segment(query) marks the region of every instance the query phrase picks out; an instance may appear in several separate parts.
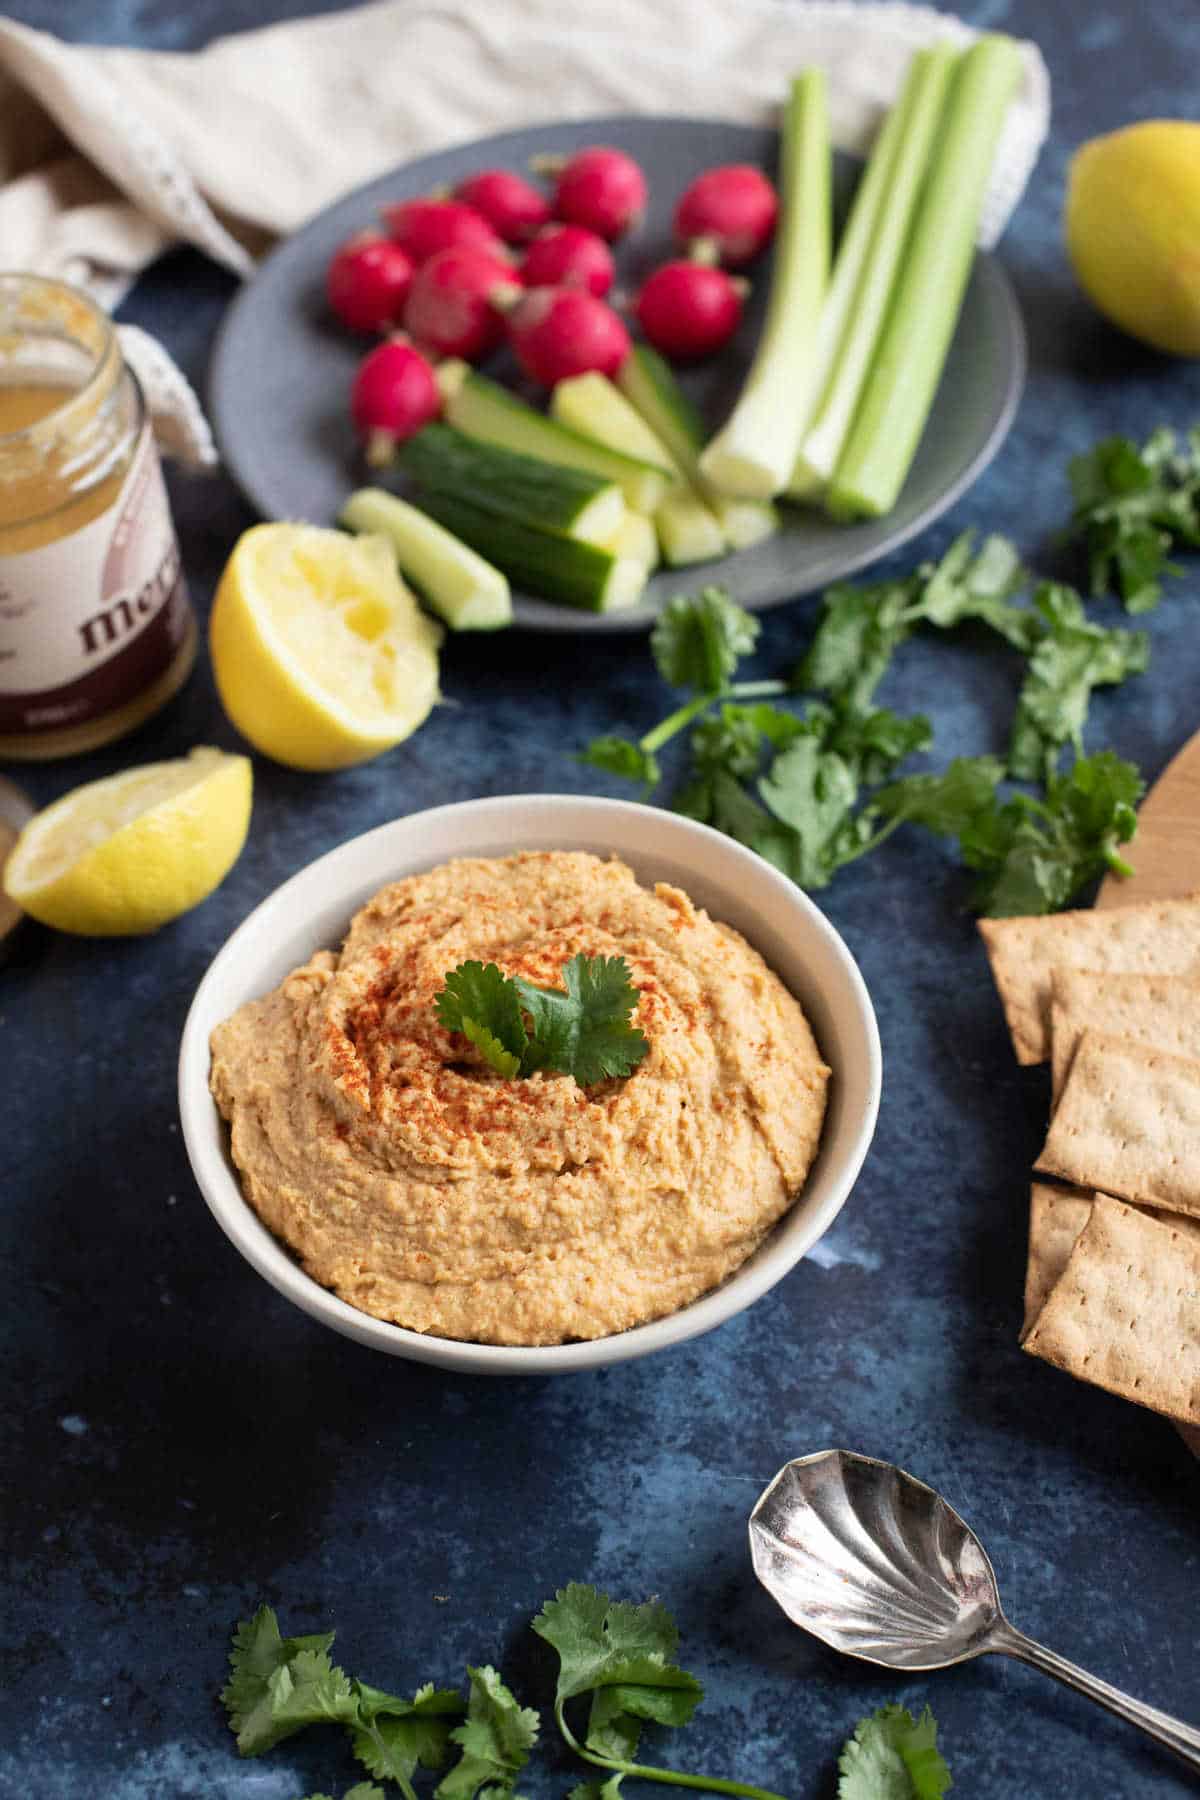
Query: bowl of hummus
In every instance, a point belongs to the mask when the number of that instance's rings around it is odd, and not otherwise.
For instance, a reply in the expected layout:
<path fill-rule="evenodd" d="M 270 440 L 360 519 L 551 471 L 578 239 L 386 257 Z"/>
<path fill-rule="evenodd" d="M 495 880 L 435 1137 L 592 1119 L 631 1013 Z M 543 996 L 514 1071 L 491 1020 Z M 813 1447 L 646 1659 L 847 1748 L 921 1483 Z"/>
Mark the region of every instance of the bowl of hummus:
<path fill-rule="evenodd" d="M 852 1188 L 873 1134 L 882 1076 L 878 1031 L 866 987 L 844 943 L 810 899 L 760 858 L 702 824 L 651 807 L 603 799 L 538 794 L 470 801 L 403 818 L 344 844 L 287 881 L 235 930 L 199 986 L 184 1029 L 178 1082 L 184 1139 L 198 1184 L 219 1224 L 257 1273 L 321 1323 L 383 1352 L 478 1373 L 543 1373 L 600 1366 L 660 1349 L 719 1325 L 778 1282 L 826 1231 Z"/>

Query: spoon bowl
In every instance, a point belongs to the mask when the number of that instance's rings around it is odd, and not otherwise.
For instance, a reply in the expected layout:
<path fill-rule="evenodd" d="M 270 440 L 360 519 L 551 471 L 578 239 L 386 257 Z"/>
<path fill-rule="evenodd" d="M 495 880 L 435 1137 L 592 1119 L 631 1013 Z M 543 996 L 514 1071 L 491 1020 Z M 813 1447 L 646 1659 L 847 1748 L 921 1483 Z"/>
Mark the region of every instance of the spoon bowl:
<path fill-rule="evenodd" d="M 790 1618 L 835 1649 L 883 1666 L 913 1671 L 944 1667 L 982 1654 L 1001 1613 L 994 1572 L 981 1544 L 959 1515 L 930 1487 L 890 1464 L 835 1449 L 787 1463 L 760 1498 L 750 1519 L 751 1554 L 756 1575 Z"/>
<path fill-rule="evenodd" d="M 1016 1630 L 1002 1613 L 993 1568 L 980 1542 L 957 1512 L 933 1489 L 890 1463 L 840 1450 L 827 1450 L 788 1462 L 759 1497 L 748 1523 L 754 1573 L 790 1619 L 831 1647 L 877 1665 L 911 1672 L 944 1668 L 992 1651 L 1025 1661 L 1137 1726 L 1200 1773 L 1200 1731 L 1110 1686 Z"/>

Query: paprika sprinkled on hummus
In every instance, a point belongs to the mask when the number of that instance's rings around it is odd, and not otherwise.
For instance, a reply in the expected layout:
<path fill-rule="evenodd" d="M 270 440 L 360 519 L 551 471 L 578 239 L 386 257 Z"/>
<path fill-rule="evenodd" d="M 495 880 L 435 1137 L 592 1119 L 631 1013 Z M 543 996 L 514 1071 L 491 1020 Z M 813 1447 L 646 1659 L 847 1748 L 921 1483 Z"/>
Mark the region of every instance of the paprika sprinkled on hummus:
<path fill-rule="evenodd" d="M 531 1346 L 602 1337 L 674 1311 L 717 1285 L 744 1261 L 798 1194 L 818 1147 L 829 1075 L 800 1007 L 752 948 L 669 885 L 644 890 L 623 862 L 549 851 L 496 860 L 458 860 L 384 888 L 355 916 L 341 953 L 320 952 L 266 997 L 246 1005 L 213 1032 L 211 1082 L 249 1202 L 316 1280 L 362 1311 L 437 1337 Z M 573 955 L 625 957 L 639 996 L 634 1018 L 650 1049 L 632 1074 L 581 1087 L 571 1075 L 541 1072 L 519 1080 L 500 1077 L 465 1037 L 440 1025 L 434 1002 L 449 969 L 474 958 L 541 987 L 561 986 L 562 967 Z"/>

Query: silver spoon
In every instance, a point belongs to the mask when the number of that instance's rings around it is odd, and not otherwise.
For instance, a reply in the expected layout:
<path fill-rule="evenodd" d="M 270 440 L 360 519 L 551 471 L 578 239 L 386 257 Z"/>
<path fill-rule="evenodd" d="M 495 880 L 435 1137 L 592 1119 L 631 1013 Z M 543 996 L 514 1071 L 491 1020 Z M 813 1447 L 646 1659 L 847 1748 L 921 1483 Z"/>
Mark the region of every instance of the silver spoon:
<path fill-rule="evenodd" d="M 752 1561 L 759 1579 L 790 1619 L 835 1649 L 885 1667 L 914 1671 L 947 1667 L 992 1651 L 1025 1661 L 1134 1724 L 1200 1772 L 1200 1731 L 1106 1684 L 1014 1629 L 1001 1610 L 994 1573 L 983 1547 L 962 1519 L 933 1489 L 889 1463 L 839 1450 L 829 1450 L 788 1462 L 760 1496 L 749 1522 Z"/>

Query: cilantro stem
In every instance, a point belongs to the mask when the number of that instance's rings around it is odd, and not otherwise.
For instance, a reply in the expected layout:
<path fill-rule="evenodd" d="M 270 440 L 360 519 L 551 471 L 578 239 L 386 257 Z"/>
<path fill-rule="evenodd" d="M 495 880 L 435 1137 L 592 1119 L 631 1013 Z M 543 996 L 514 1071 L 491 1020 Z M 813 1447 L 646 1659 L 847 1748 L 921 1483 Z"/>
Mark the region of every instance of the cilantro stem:
<path fill-rule="evenodd" d="M 706 692 L 679 708 L 639 740 L 639 748 L 648 754 L 653 754 L 708 708 L 720 701 L 775 697 L 788 691 L 786 683 L 775 679 L 734 684 L 727 687 Z"/>
<path fill-rule="evenodd" d="M 372 1773 L 395 1782 L 405 1800 L 417 1800 L 416 1792 L 410 1781 L 395 1767 L 391 1751 L 384 1739 L 374 1718 L 362 1718 L 361 1710 L 354 1729 L 369 1738 L 376 1751 L 378 1762 Z M 365 1764 L 369 1769 L 371 1764 Z"/>
<path fill-rule="evenodd" d="M 640 1778 L 719 1794 L 744 1797 L 744 1800 L 786 1800 L 784 1797 L 752 1785 L 725 1779 L 690 1774 L 656 1766 L 635 1764 L 597 1754 L 579 1743 L 567 1724 L 563 1699 L 558 1699 L 555 1706 L 555 1716 L 561 1732 L 570 1747 L 582 1758 L 595 1766 L 608 1769 L 633 1778 Z"/>
<path fill-rule="evenodd" d="M 1111 839 L 1106 839 L 1102 845 L 1101 852 L 1103 859 L 1111 871 L 1125 878 L 1133 876 L 1136 872 L 1134 868 L 1121 854 L 1115 842 Z"/>

